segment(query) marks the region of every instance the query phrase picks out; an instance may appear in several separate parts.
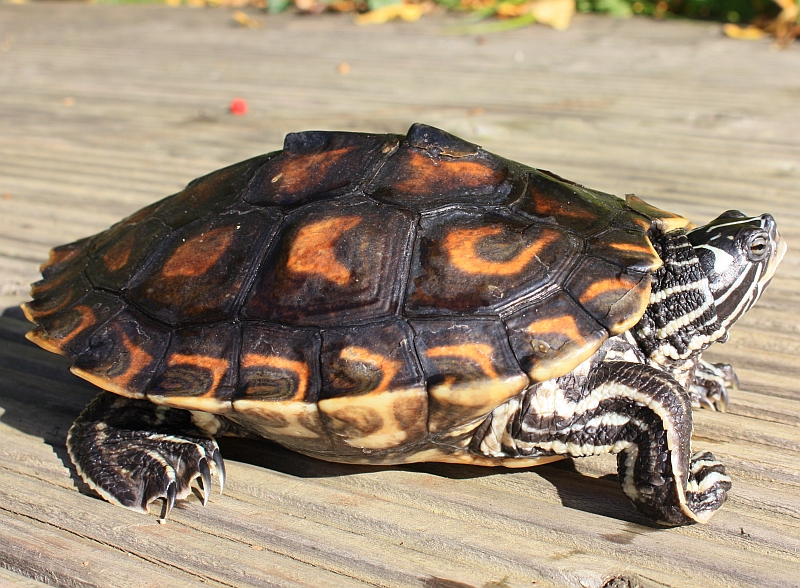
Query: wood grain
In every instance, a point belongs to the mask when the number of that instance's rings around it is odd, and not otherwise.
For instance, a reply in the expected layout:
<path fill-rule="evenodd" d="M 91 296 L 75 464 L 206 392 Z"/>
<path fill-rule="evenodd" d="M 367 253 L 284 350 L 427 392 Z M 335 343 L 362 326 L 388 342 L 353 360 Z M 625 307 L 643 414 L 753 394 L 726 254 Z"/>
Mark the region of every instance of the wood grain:
<path fill-rule="evenodd" d="M 767 41 L 747 43 L 723 38 L 717 25 L 579 16 L 566 33 L 535 27 L 479 40 L 445 34 L 455 19 L 437 16 L 418 23 L 357 28 L 348 17 L 267 17 L 265 30 L 234 28 L 226 10 L 45 4 L 0 6 L 0 306 L 0 403 L 0 584 L 15 586 L 417 586 L 435 588 L 551 586 L 600 587 L 614 578 L 627 578 L 629 586 L 800 587 L 800 256 L 796 253 L 800 237 L 800 47 L 775 52 Z M 230 484 L 204 508 L 194 497 L 177 507 L 167 525 L 94 499 L 76 477 L 63 445 L 66 430 L 96 389 L 69 374 L 67 362 L 25 341 L 28 324 L 17 309 L 50 247 L 91 234 L 213 169 L 280 147 L 285 133 L 309 128 L 403 133 L 415 121 L 436 125 L 501 154 L 611 193 L 632 193 L 702 223 L 728 208 L 773 213 L 791 248 L 766 296 L 709 356 L 736 364 L 742 384 L 727 414 L 700 412 L 695 416 L 695 447 L 711 449 L 727 466 L 735 484 L 730 499 L 709 525 L 656 530 L 634 511 L 616 483 L 614 458 L 608 456 L 517 471 L 431 464 L 400 468 L 373 468 L 321 463 L 270 445 L 223 439 Z M 234 117 L 225 110 L 235 96 L 249 101 L 248 116 Z M 342 61 L 351 65 L 348 75 L 338 73 Z"/>

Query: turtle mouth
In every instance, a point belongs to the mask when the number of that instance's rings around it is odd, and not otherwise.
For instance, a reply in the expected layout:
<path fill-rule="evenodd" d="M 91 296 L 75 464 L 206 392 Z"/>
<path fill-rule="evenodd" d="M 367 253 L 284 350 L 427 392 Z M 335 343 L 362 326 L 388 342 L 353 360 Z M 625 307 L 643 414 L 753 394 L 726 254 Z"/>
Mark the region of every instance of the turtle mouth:
<path fill-rule="evenodd" d="M 764 215 L 770 217 L 764 220 L 764 224 L 775 244 L 771 257 L 767 264 L 761 279 L 759 281 L 762 290 L 769 284 L 778 266 L 783 259 L 788 248 L 786 241 L 781 236 L 777 229 L 775 221 L 768 215 Z"/>

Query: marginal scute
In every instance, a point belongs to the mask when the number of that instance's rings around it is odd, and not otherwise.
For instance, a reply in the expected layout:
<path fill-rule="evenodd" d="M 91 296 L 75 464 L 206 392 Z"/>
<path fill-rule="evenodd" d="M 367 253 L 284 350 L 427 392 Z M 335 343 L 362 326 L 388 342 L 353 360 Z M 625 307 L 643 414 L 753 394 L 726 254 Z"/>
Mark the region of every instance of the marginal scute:
<path fill-rule="evenodd" d="M 591 356 L 609 336 L 608 331 L 565 292 L 557 291 L 527 308 L 508 317 L 505 321 L 508 328 L 510 341 L 514 352 L 523 369 L 534 382 L 541 382 L 564 375 Z"/>
<path fill-rule="evenodd" d="M 638 322 L 644 313 L 649 300 L 651 282 L 649 273 L 630 272 L 618 265 L 590 256 L 584 256 L 573 271 L 564 286 L 574 299 L 613 335 L 626 331 Z"/>
<path fill-rule="evenodd" d="M 239 383 L 233 399 L 234 420 L 279 443 L 289 444 L 306 453 L 318 453 L 332 450 L 325 434 L 316 403 L 320 392 L 319 364 L 320 340 L 315 330 L 293 329 L 278 326 L 246 323 L 242 329 L 242 344 Z"/>
<path fill-rule="evenodd" d="M 232 411 L 231 401 L 237 386 L 240 333 L 239 325 L 231 323 L 220 323 L 212 325 L 179 329 L 173 335 L 160 369 L 146 397 L 154 403 L 174 407 L 220 414 Z"/>
<path fill-rule="evenodd" d="M 136 277 L 127 296 L 128 300 L 154 318 L 171 325 L 185 324 L 233 318 L 251 271 L 258 263 L 262 254 L 280 226 L 280 213 L 269 210 L 259 210 L 246 213 L 220 215 L 193 224 L 173 233 L 144 271 Z"/>
<path fill-rule="evenodd" d="M 689 220 L 681 216 L 658 208 L 645 202 L 645 201 L 633 194 L 628 194 L 626 197 L 626 204 L 633 210 L 652 220 L 653 224 L 663 233 L 682 228 L 688 229 L 694 226 Z"/>
<path fill-rule="evenodd" d="M 170 339 L 170 331 L 150 321 L 135 310 L 126 309 L 116 315 L 92 335 L 85 351 L 76 357 L 72 372 L 102 388 L 123 396 L 133 398 L 143 398 L 155 375 L 157 368 L 165 353 Z"/>
<path fill-rule="evenodd" d="M 655 271 L 662 266 L 662 261 L 652 244 L 645 234 L 639 231 L 616 229 L 610 229 L 594 237 L 588 241 L 588 249 L 591 254 L 626 268 L 630 271 L 642 273 Z"/>
<path fill-rule="evenodd" d="M 91 245 L 93 238 L 89 237 L 74 242 L 53 248 L 49 253 L 49 257 L 48 261 L 41 265 L 39 269 L 45 281 L 46 281 L 57 275 L 66 269 L 71 269 L 75 266 L 78 259 Z"/>
<path fill-rule="evenodd" d="M 328 203 L 315 204 L 298 211 L 283 229 L 260 271 L 244 305 L 243 316 L 253 319 L 266 319 L 284 324 L 332 326 L 382 318 L 394 314 L 401 302 L 403 282 L 399 278 L 407 272 L 409 242 L 414 231 L 413 218 L 405 212 L 360 199 L 352 199 L 333 207 Z"/>
<path fill-rule="evenodd" d="M 421 440 L 426 434 L 427 406 L 428 400 L 421 373 L 414 357 L 412 331 L 404 321 L 393 320 L 387 323 L 324 331 L 321 357 L 323 386 L 318 406 L 325 424 L 339 450 L 346 454 L 366 449 L 384 449 Z"/>
<path fill-rule="evenodd" d="M 34 284 L 31 291 L 32 300 L 22 305 L 23 312 L 30 321 L 39 323 L 48 316 L 64 311 L 92 290 L 92 285 L 84 275 L 83 270 L 83 263 L 78 263 Z"/>
<path fill-rule="evenodd" d="M 456 209 L 423 218 L 413 259 L 405 310 L 411 316 L 475 314 L 496 311 L 549 286 L 572 262 L 582 245 L 578 238 L 553 226 L 505 213 L 488 213 L 479 209 Z"/>
<path fill-rule="evenodd" d="M 258 205 L 294 206 L 315 200 L 331 198 L 354 190 L 370 179 L 380 165 L 397 147 L 400 137 L 391 135 L 380 135 L 361 133 L 308 131 L 286 135 L 283 151 L 273 155 L 256 174 L 245 196 L 245 201 Z"/>
<path fill-rule="evenodd" d="M 27 334 L 27 338 L 49 351 L 74 358 L 82 353 L 87 348 L 90 337 L 108 320 L 120 311 L 124 305 L 118 297 L 99 291 L 91 291 L 57 311 L 36 318 L 37 328 Z"/>
<path fill-rule="evenodd" d="M 244 400 L 274 403 L 287 401 L 312 403 L 318 400 L 321 386 L 319 378 L 318 360 L 320 347 L 319 336 L 314 330 L 300 329 L 296 330 L 278 326 L 247 323 L 243 326 L 242 349 L 240 360 L 240 379 L 238 389 L 234 398 L 234 410 L 244 410 Z"/>
<path fill-rule="evenodd" d="M 448 431 L 454 427 L 483 417 L 503 402 L 521 392 L 529 383 L 528 377 L 523 373 L 509 345 L 504 326 L 499 320 L 425 320 L 412 322 L 418 354 L 426 377 L 429 396 L 428 430 L 433 433 Z"/>

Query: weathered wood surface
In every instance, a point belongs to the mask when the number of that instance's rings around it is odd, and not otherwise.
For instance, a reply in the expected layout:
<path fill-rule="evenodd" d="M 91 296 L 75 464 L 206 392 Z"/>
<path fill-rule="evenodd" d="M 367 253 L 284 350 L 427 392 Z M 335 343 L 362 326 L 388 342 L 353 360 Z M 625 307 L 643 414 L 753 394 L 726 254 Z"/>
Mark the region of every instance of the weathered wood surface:
<path fill-rule="evenodd" d="M 579 17 L 566 33 L 536 27 L 484 39 L 443 35 L 447 19 L 360 29 L 347 18 L 270 17 L 261 31 L 234 28 L 225 10 L 38 4 L 0 7 L 0 301 L 8 309 L 0 319 L 0 585 L 126 586 L 417 586 L 438 587 L 601 586 L 613 577 L 629 578 L 631 586 L 800 586 L 800 269 L 800 47 L 774 52 L 767 41 L 744 43 L 723 38 L 716 25 Z M 598 458 L 518 471 L 437 465 L 371 469 L 322 463 L 269 446 L 223 441 L 230 484 L 203 509 L 195 498 L 177 508 L 166 526 L 88 496 L 69 463 L 63 444 L 67 427 L 96 390 L 68 373 L 66 362 L 24 341 L 27 324 L 16 307 L 50 247 L 99 231 L 126 214 L 177 189 L 201 173 L 280 147 L 284 133 L 309 128 L 403 132 L 415 120 L 437 125 L 499 153 L 615 194 L 632 192 L 701 222 L 728 208 L 774 213 L 791 248 L 768 293 L 712 357 L 737 364 L 743 388 L 732 397 L 730 414 L 697 413 L 695 447 L 711 449 L 727 464 L 735 485 L 729 501 L 709 525 L 655 530 L 633 510 L 615 482 L 613 458 Z M 224 112 L 234 96 L 246 97 L 252 110 L 243 118 Z M 336 71 L 342 61 L 352 66 L 348 76 Z"/>

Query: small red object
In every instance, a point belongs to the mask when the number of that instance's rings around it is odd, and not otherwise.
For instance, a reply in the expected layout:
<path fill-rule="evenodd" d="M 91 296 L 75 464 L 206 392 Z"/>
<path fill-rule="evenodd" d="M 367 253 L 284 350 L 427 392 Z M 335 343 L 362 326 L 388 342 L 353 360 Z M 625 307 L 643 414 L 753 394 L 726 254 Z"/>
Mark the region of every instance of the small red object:
<path fill-rule="evenodd" d="M 248 107 L 246 100 L 240 98 L 236 98 L 231 101 L 229 109 L 232 114 L 240 116 L 246 114 Z"/>

